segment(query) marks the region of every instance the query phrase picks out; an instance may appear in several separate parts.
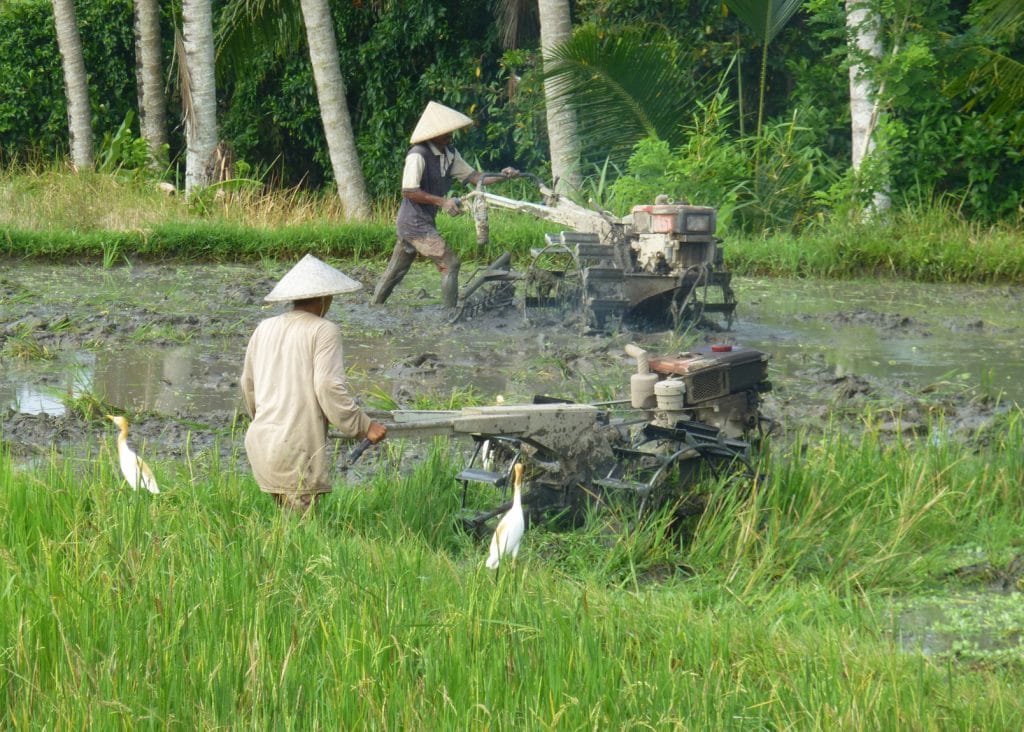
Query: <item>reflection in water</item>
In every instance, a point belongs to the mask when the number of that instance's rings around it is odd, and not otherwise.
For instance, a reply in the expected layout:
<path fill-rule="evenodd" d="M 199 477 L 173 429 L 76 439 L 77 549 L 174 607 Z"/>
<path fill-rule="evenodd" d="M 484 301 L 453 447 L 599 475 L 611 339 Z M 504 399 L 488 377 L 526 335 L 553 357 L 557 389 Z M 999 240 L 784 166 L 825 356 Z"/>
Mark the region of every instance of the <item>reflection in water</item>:
<path fill-rule="evenodd" d="M 51 392 L 41 391 L 31 385 L 21 385 L 15 388 L 15 393 L 9 405 L 21 412 L 34 415 L 39 414 L 59 415 L 64 413 L 64 405 L 60 398 Z"/>
<path fill-rule="evenodd" d="M 201 411 L 234 410 L 239 404 L 239 393 L 231 375 L 239 368 L 233 358 L 222 361 L 193 347 L 174 347 L 167 349 L 155 348 L 126 351 L 107 351 L 98 354 L 80 353 L 69 362 L 61 365 L 59 378 L 35 374 L 7 375 L 11 383 L 0 388 L 0 397 L 6 405 L 23 413 L 59 416 L 65 412 L 64 398 L 91 395 L 110 405 L 133 412 L 152 411 L 167 414 Z"/>

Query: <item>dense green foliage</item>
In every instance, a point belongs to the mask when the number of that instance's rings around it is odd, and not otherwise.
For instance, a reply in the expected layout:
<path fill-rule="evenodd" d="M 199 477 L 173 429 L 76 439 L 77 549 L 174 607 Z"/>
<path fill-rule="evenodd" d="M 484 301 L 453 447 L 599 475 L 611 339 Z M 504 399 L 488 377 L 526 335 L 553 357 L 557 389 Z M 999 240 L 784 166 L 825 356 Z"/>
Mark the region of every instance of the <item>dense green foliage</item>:
<path fill-rule="evenodd" d="M 970 215 L 987 220 L 1018 215 L 1024 183 L 1024 111 L 1019 107 L 1001 116 L 986 115 L 978 108 L 969 109 L 973 100 L 969 92 L 944 94 L 977 60 L 951 40 L 969 29 L 975 17 L 957 4 L 934 0 L 923 2 L 894 1 L 883 3 L 885 54 L 880 64 L 875 64 L 871 75 L 884 100 L 879 121 L 879 143 L 885 151 L 880 164 L 893 191 L 910 200 L 950 198 L 951 203 Z M 816 74 L 829 73 L 846 63 L 841 5 L 815 0 L 809 20 L 813 38 L 826 45 L 819 59 L 826 65 Z M 807 57 L 792 60 L 795 96 L 800 104 L 821 109 L 819 95 L 813 83 L 816 73 L 802 74 L 816 61 Z M 971 42 L 999 50 L 1024 62 L 1024 43 L 1021 38 L 1008 42 L 980 34 Z M 844 131 L 841 127 L 833 132 L 837 138 Z"/>
<path fill-rule="evenodd" d="M 632 27 L 647 28 L 640 9 L 621 14 L 621 4 L 613 4 L 614 12 L 596 13 L 593 28 L 583 27 L 558 57 L 573 99 L 581 102 L 585 129 L 599 143 L 590 154 L 608 155 L 621 168 L 645 136 L 653 135 L 668 146 L 670 156 L 686 157 L 692 148 L 726 144 L 743 152 L 747 159 L 727 171 L 699 169 L 695 174 L 735 196 L 723 204 L 736 210 L 735 222 L 750 232 L 805 226 L 809 210 L 841 215 L 870 203 L 872 190 L 889 189 L 897 205 L 928 200 L 955 207 L 971 218 L 989 221 L 1019 216 L 1024 123 L 1019 104 L 999 115 L 987 114 L 970 88 L 954 83 L 977 66 L 980 46 L 1007 54 L 1010 62 L 1024 58 L 1024 47 L 1010 29 L 1003 38 L 971 32 L 976 16 L 938 1 L 911 3 L 898 1 L 872 4 L 881 11 L 883 55 L 879 60 L 864 59 L 878 97 L 877 151 L 856 176 L 850 170 L 851 146 L 845 8 L 840 2 L 810 2 L 771 40 L 762 81 L 757 56 L 763 41 L 737 21 L 705 13 L 699 23 L 678 21 L 668 33 L 658 32 L 631 40 Z M 694 81 L 673 82 L 662 58 L 680 65 Z M 675 128 L 664 122 L 681 97 L 689 109 Z M 712 125 L 690 125 L 694 113 L 705 117 L 709 108 L 715 111 Z M 798 135 L 766 143 L 761 137 L 787 131 Z M 689 186 L 677 169 L 674 188 Z M 678 42 L 689 31 L 692 44 Z M 660 94 L 643 85 L 650 80 Z"/>
<path fill-rule="evenodd" d="M 343 4 L 334 6 L 340 57 L 357 137 L 357 144 L 372 196 L 397 198 L 397 183 L 409 135 L 427 99 L 437 99 L 473 114 L 480 127 L 460 142 L 469 158 L 479 156 L 482 167 L 507 165 L 496 155 L 510 156 L 516 149 L 524 151 L 523 165 L 536 165 L 543 159 L 535 150 L 535 130 L 516 141 L 515 105 L 508 102 L 504 84 L 512 70 L 503 65 L 493 38 L 493 24 L 486 2 Z M 275 160 L 275 174 L 290 184 L 300 180 L 318 187 L 330 172 L 310 66 L 303 47 L 299 53 L 282 56 L 271 49 L 258 53 L 230 87 L 230 104 L 224 119 L 224 135 L 233 142 L 241 157 L 266 164 Z M 528 109 L 522 124 L 534 128 Z"/>
<path fill-rule="evenodd" d="M 51 2 L 35 0 L 14 0 L 0 5 L 0 163 L 27 159 L 49 161 L 62 158 L 68 148 L 68 126 L 61 60 L 57 45 Z M 132 27 L 131 2 L 127 0 L 92 0 L 75 4 L 89 83 L 89 92 L 92 105 L 94 134 L 101 140 L 104 133 L 113 134 L 127 114 L 136 109 L 135 52 Z"/>
<path fill-rule="evenodd" d="M 584 78 L 601 83 L 580 88 L 574 99 L 581 117 L 588 188 L 622 178 L 620 206 L 643 201 L 624 198 L 655 190 L 654 180 L 682 197 L 723 208 L 723 219 L 748 232 L 797 230 L 822 217 L 843 217 L 870 201 L 869 192 L 885 185 L 898 206 L 934 203 L 981 222 L 1017 220 L 1024 186 L 1024 113 L 1019 105 L 986 107 L 993 85 L 963 83 L 999 53 L 1001 77 L 1010 85 L 1024 58 L 1024 42 L 1012 23 L 986 22 L 982 3 L 881 1 L 883 58 L 871 64 L 871 79 L 879 91 L 879 152 L 857 177 L 850 172 L 848 56 L 843 4 L 819 0 L 808 2 L 768 39 L 768 54 L 756 29 L 717 0 L 666 3 L 641 0 L 581 0 L 573 5 L 576 34 L 564 53 Z M 510 164 L 546 176 L 547 146 L 535 18 L 525 18 L 518 49 L 503 50 L 490 2 L 430 2 L 331 4 L 358 149 L 371 195 L 384 207 L 397 200 L 397 183 L 409 133 L 427 99 L 437 99 L 472 114 L 478 126 L 459 135 L 458 144 L 466 157 L 487 170 Z M 332 180 L 301 23 L 270 24 L 274 42 L 260 42 L 256 31 L 245 26 L 241 0 L 215 2 L 216 24 L 234 19 L 234 46 L 218 62 L 219 130 L 251 176 L 271 185 L 323 187 Z M 67 147 L 60 63 L 47 0 L 15 0 L 0 7 L 0 163 L 61 160 Z M 108 139 L 136 107 L 130 4 L 124 0 L 79 0 L 76 5 L 84 42 L 97 141 Z M 179 126 L 173 125 L 170 180 L 180 180 L 183 161 Z M 169 7 L 164 18 L 165 71 L 172 80 L 173 20 Z M 180 117 L 180 104 L 171 83 L 171 120 Z"/>
<path fill-rule="evenodd" d="M 679 543 L 656 521 L 637 532 L 622 533 L 619 515 L 596 515 L 585 531 L 562 534 L 543 529 L 529 530 L 519 561 L 495 574 L 482 567 L 486 548 L 452 530 L 459 503 L 453 453 L 439 441 L 415 470 L 398 475 L 403 456 L 397 442 L 367 483 L 341 483 L 310 521 L 281 516 L 240 467 L 204 452 L 154 466 L 164 491 L 159 496 L 131 492 L 121 483 L 110 443 L 86 457 L 19 469 L 0 456 L 0 721 L 3 727 L 323 728 L 732 729 L 1019 729 L 1024 723 L 1020 646 L 987 651 L 973 645 L 970 624 L 951 631 L 962 642 L 951 652 L 925 655 L 912 642 L 920 626 L 906 626 L 891 596 L 935 591 L 937 578 L 981 556 L 1005 566 L 1024 513 L 1020 498 L 1022 421 L 1016 413 L 985 441 L 968 446 L 939 440 L 901 444 L 870 427 L 859 440 L 838 434 L 775 452 L 764 479 L 743 495 L 723 490 L 688 543 Z M 1009 605 L 995 626 L 1009 637 L 1019 636 L 1024 619 Z"/>

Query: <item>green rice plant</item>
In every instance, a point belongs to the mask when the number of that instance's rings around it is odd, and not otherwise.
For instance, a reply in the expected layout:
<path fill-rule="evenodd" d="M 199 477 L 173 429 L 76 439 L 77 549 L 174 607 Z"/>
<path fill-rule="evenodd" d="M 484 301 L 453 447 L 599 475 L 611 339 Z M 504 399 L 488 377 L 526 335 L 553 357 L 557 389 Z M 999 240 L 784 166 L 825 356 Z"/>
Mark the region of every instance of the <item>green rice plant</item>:
<path fill-rule="evenodd" d="M 101 397 L 86 391 L 77 393 L 62 393 L 59 398 L 68 413 L 79 416 L 88 422 L 92 422 L 102 419 L 104 415 L 114 413 L 114 406 Z"/>
<path fill-rule="evenodd" d="M 984 534 L 986 520 L 1019 510 L 1019 502 L 1006 502 L 1008 487 L 1020 478 L 1020 458 L 995 446 L 979 451 L 967 445 L 932 437 L 944 433 L 940 422 L 925 437 L 896 439 L 867 424 L 862 435 L 853 436 L 836 429 L 816 439 L 798 437 L 789 448 L 776 451 L 765 469 L 766 474 L 741 507 L 725 504 L 705 515 L 696 533 L 693 558 L 720 565 L 731 581 L 740 581 L 744 592 L 753 592 L 777 577 L 816 577 L 837 587 L 913 588 L 937 568 L 929 550 L 937 544 L 946 546 L 969 525 L 969 531 Z M 1024 424 L 1019 413 L 1010 418 L 1006 427 L 1010 435 L 1021 435 Z"/>
<path fill-rule="evenodd" d="M 611 550 L 640 560 L 634 575 L 625 559 L 609 564 L 609 575 L 587 565 L 613 537 L 598 535 L 561 546 L 565 558 L 549 563 L 542 551 L 545 529 L 529 529 L 522 554 L 496 574 L 482 567 L 487 548 L 452 532 L 449 521 L 458 504 L 446 440 L 432 446 L 425 465 L 409 471 L 398 454 L 384 458 L 368 482 L 340 482 L 315 515 L 302 519 L 279 512 L 234 457 L 222 462 L 214 454 L 154 466 L 164 479 L 160 496 L 128 490 L 120 479 L 112 451 L 20 469 L 0 452 L 0 678 L 0 724 L 7 726 L 357 727 L 437 729 L 498 728 L 562 729 L 909 728 L 1016 729 L 1023 723 L 1020 664 L 961 664 L 901 650 L 889 637 L 890 615 L 874 611 L 881 598 L 868 587 L 824 581 L 809 562 L 801 571 L 773 575 L 748 592 L 726 577 L 730 562 L 712 563 L 699 546 L 685 556 L 694 574 L 645 577 L 640 569 L 652 546 L 668 547 L 640 536 Z M 816 475 L 832 460 L 828 452 L 809 452 L 804 464 Z M 974 505 L 954 516 L 961 540 L 978 531 L 967 515 Z M 832 546 L 835 521 L 820 526 L 814 541 Z M 865 521 L 864 550 L 887 534 Z M 770 519 L 751 526 L 772 542 Z M 778 546 L 778 568 L 798 547 Z M 795 496 L 791 519 L 799 521 L 803 500 Z M 754 502 L 768 512 L 773 501 L 757 497 Z"/>
<path fill-rule="evenodd" d="M 399 405 L 392 395 L 386 391 L 379 385 L 373 384 L 361 394 L 362 398 L 368 407 L 372 409 L 384 411 L 391 411 L 399 408 Z"/>
<path fill-rule="evenodd" d="M 73 330 L 75 325 L 67 315 L 62 315 L 49 321 L 46 327 L 49 332 L 57 334 L 69 332 Z"/>
<path fill-rule="evenodd" d="M 133 341 L 143 343 L 150 343 L 154 342 L 163 343 L 186 343 L 193 338 L 194 333 L 186 328 L 180 327 L 173 323 L 149 322 L 139 324 L 129 337 Z"/>
<path fill-rule="evenodd" d="M 102 248 L 102 264 L 104 269 L 111 269 L 118 260 L 123 259 L 126 263 L 128 258 L 121 256 L 120 245 L 120 241 L 116 240 L 105 241 L 101 244 Z"/>
<path fill-rule="evenodd" d="M 451 388 L 447 396 L 441 395 L 434 395 L 427 393 L 418 393 L 411 408 L 423 410 L 456 410 L 471 406 L 477 406 L 486 402 L 485 398 L 475 386 L 471 384 L 464 386 Z"/>
<path fill-rule="evenodd" d="M 53 360 L 57 354 L 48 346 L 40 342 L 36 334 L 32 331 L 21 330 L 7 337 L 0 352 L 4 357 L 27 361 Z"/>

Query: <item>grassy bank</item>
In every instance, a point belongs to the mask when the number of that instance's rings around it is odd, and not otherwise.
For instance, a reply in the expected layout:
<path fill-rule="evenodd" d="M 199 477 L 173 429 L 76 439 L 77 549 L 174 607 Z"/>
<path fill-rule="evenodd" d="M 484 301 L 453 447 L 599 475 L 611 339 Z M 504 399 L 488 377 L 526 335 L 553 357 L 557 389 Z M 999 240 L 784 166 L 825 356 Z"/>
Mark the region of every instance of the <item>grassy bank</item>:
<path fill-rule="evenodd" d="M 20 469 L 0 460 L 0 727 L 270 728 L 525 729 L 1019 729 L 1024 723 L 1024 659 L 1018 647 L 1000 654 L 924 655 L 898 647 L 887 605 L 891 597 L 935 589 L 966 553 L 1004 563 L 1021 542 L 1024 416 L 1015 412 L 999 430 L 969 445 L 936 441 L 896 444 L 871 427 L 855 439 L 839 435 L 773 452 L 765 478 L 748 495 L 722 494 L 686 546 L 678 546 L 655 527 L 627 536 L 602 530 L 602 516 L 580 532 L 530 531 L 518 564 L 494 575 L 482 567 L 486 548 L 451 530 L 458 501 L 452 478 L 455 467 L 442 440 L 414 473 L 399 479 L 400 443 L 389 445 L 391 460 L 363 485 L 341 483 L 313 520 L 300 522 L 280 516 L 239 467 L 196 455 L 183 464 L 157 464 L 163 494 L 132 494 L 120 484 L 109 444 L 90 459 Z M 1024 626 L 1019 613 L 1001 621 L 1009 637 Z"/>
<path fill-rule="evenodd" d="M 799 235 L 778 235 L 771 238 L 739 238 L 726 240 L 727 263 L 736 273 L 826 278 L 869 275 L 932 282 L 1024 283 L 1024 227 L 1008 225 L 983 227 L 964 220 L 950 210 L 932 207 L 892 211 L 887 221 L 850 225 L 834 222 L 828 225 L 811 228 Z"/>
<path fill-rule="evenodd" d="M 110 265 L 138 258 L 168 258 L 199 261 L 251 261 L 266 258 L 292 259 L 311 251 L 323 257 L 386 259 L 394 244 L 394 202 L 380 202 L 372 221 L 359 224 L 345 221 L 335 195 L 286 191 L 265 193 L 258 189 L 211 190 L 187 203 L 179 196 L 166 196 L 150 184 L 118 180 L 110 176 L 0 172 L 0 255 L 15 257 L 90 258 Z M 953 210 L 923 203 L 919 208 L 895 211 L 884 221 L 854 225 L 843 222 L 821 224 L 796 235 L 779 234 L 767 239 L 719 232 L 725 239 L 726 263 L 736 274 L 832 278 L 879 276 L 938 282 L 1024 283 L 1024 226 L 980 227 L 959 217 Z M 485 263 L 507 250 L 526 262 L 530 248 L 543 243 L 543 235 L 560 227 L 498 210 L 491 216 L 491 244 L 478 248 L 472 217 L 439 217 L 439 227 L 463 258 Z M 537 200 L 523 182 L 516 182 L 502 194 Z"/>

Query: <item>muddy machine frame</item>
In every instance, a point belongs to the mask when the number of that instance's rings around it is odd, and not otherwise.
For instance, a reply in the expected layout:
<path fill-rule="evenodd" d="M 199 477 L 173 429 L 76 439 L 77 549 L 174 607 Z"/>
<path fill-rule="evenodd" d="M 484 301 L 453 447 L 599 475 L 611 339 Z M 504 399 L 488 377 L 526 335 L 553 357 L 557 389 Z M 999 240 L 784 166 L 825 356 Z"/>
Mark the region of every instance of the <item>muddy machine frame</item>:
<path fill-rule="evenodd" d="M 541 203 L 516 200 L 485 192 L 481 185 L 465 197 L 476 222 L 478 245 L 489 241 L 488 208 L 493 206 L 568 226 L 571 230 L 546 235 L 544 246 L 532 249 L 530 262 L 524 273 L 513 270 L 508 252 L 472 275 L 461 293 L 452 322 L 516 302 L 527 316 L 553 312 L 582 314 L 587 328 L 598 331 L 614 330 L 625 319 L 641 324 L 669 324 L 674 328 L 714 315 L 723 319 L 726 328 L 731 327 L 737 302 L 729 273 L 724 266 L 714 208 L 666 202 L 634 206 L 630 214 L 621 218 L 583 207 L 550 189 L 534 176 L 529 176 L 538 186 L 543 199 Z"/>
<path fill-rule="evenodd" d="M 766 422 L 760 411 L 761 396 L 772 388 L 767 379 L 767 355 L 757 350 L 730 346 L 714 346 L 656 359 L 632 344 L 625 349 L 636 360 L 637 372 L 630 377 L 630 399 L 613 403 L 583 404 L 536 396 L 532 404 L 469 407 L 450 411 L 395 411 L 376 416 L 386 421 L 390 437 L 446 435 L 467 437 L 475 443 L 466 466 L 455 476 L 462 489 L 463 525 L 472 531 L 485 531 L 487 521 L 508 509 L 507 492 L 515 463 L 524 463 L 527 488 L 523 500 L 530 521 L 558 519 L 580 522 L 588 509 L 626 500 L 637 504 L 641 517 L 652 508 L 671 504 L 677 516 L 702 512 L 708 486 L 727 475 L 753 475 L 750 440 L 762 436 Z M 467 509 L 468 488 L 472 483 L 492 486 L 501 496 L 500 504 L 481 512 Z M 349 457 L 351 463 L 369 446 L 365 440 Z"/>

